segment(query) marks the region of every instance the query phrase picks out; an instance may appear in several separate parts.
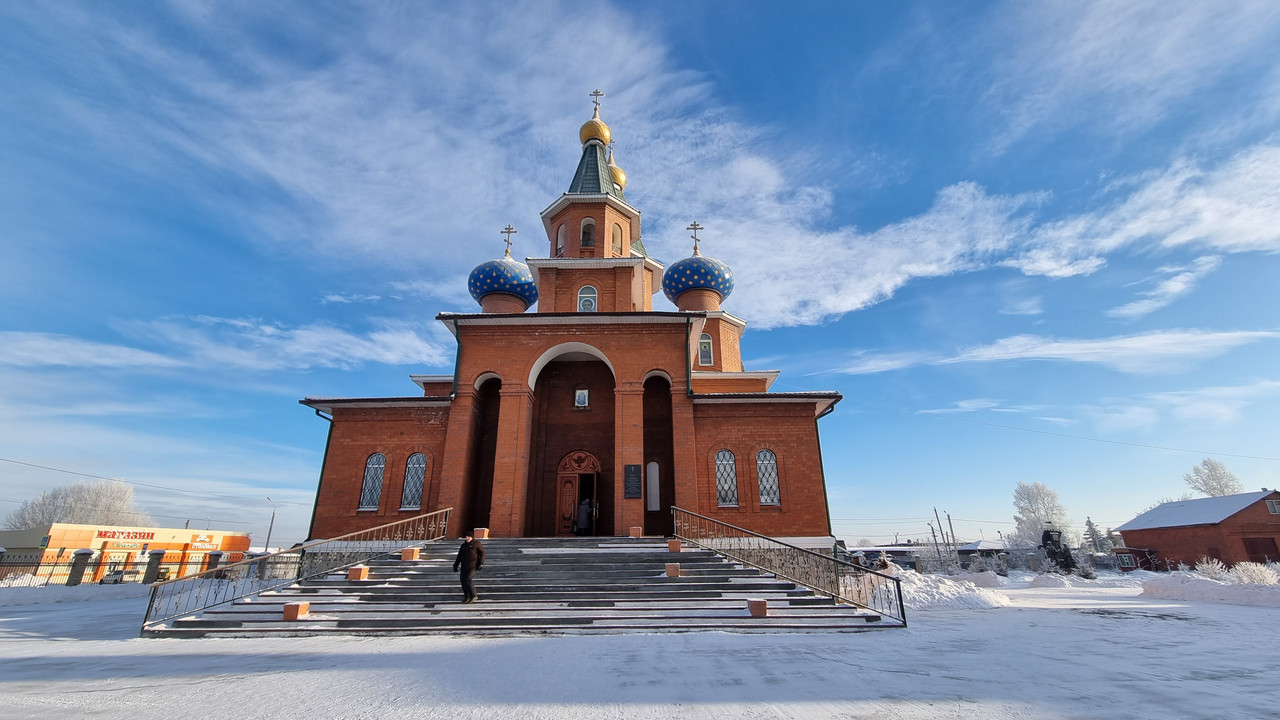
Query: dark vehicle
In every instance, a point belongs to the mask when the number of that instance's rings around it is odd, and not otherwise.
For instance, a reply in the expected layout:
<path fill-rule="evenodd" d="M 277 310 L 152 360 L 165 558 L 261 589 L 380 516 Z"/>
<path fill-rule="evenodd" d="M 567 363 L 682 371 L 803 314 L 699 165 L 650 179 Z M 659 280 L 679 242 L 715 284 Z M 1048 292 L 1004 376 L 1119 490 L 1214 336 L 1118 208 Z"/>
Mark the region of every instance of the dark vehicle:
<path fill-rule="evenodd" d="M 99 580 L 99 584 L 119 584 L 129 582 L 139 582 L 141 574 L 136 570 L 112 570 Z"/>

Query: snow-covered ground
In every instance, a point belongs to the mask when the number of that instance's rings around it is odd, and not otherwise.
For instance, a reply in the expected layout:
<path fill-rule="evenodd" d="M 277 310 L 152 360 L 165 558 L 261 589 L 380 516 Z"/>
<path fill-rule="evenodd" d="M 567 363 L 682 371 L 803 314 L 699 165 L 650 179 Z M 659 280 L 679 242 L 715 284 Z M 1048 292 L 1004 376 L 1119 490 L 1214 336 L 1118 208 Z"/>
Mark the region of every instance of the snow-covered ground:
<path fill-rule="evenodd" d="M 1102 575 L 1098 580 L 1027 575 L 975 577 L 977 584 L 905 573 L 910 628 L 855 634 L 741 634 L 721 633 L 493 638 L 443 637 L 154 640 L 135 638 L 146 601 L 142 586 L 0 589 L 0 718 L 503 718 L 842 718 L 909 719 L 1152 718 L 1280 718 L 1279 585 L 1235 593 L 1228 585 L 1183 574 Z"/>

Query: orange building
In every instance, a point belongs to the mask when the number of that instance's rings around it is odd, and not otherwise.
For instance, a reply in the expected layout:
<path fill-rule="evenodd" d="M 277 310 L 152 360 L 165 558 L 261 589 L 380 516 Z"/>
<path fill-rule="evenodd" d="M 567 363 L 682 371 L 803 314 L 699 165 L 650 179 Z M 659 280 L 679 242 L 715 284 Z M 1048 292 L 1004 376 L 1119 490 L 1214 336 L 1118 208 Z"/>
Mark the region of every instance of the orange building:
<path fill-rule="evenodd" d="M 830 529 L 817 423 L 842 397 L 836 392 L 768 392 L 779 372 L 744 370 L 739 344 L 747 322 L 720 308 L 735 287 L 730 267 L 699 252 L 698 224 L 693 222 L 693 254 L 666 267 L 647 254 L 641 236 L 641 213 L 625 199 L 626 175 L 613 163 L 608 126 L 599 118 L 599 107 L 581 130 L 582 155 L 569 189 L 540 214 L 549 254 L 520 263 L 510 256 L 510 225 L 506 256 L 480 265 L 469 276 L 469 290 L 480 306 L 479 313 L 443 313 L 437 316 L 458 341 L 454 374 L 410 376 L 423 392 L 420 396 L 387 398 L 306 398 L 301 402 L 331 422 L 310 533 L 311 538 L 331 537 L 445 507 L 454 507 L 452 533 L 486 526 L 494 536 L 626 535 L 634 526 L 653 536 L 672 532 L 672 505 L 774 537 L 806 538 L 830 548 Z M 679 311 L 653 311 L 652 296 L 661 289 Z"/>
<path fill-rule="evenodd" d="M 37 567 L 32 574 L 40 575 L 40 569 L 60 568 L 63 577 L 50 578 L 54 582 L 65 580 L 66 568 L 76 550 L 89 550 L 93 552 L 88 566 L 93 573 L 84 582 L 97 581 L 109 571 L 117 569 L 133 569 L 147 564 L 151 551 L 166 550 L 161 566 L 174 578 L 206 569 L 210 552 L 222 552 L 221 564 L 240 561 L 249 548 L 250 538 L 248 533 L 238 532 L 126 526 L 105 526 L 63 523 L 55 523 L 46 527 L 0 532 L 0 547 L 6 548 L 3 558 L 5 564 Z"/>

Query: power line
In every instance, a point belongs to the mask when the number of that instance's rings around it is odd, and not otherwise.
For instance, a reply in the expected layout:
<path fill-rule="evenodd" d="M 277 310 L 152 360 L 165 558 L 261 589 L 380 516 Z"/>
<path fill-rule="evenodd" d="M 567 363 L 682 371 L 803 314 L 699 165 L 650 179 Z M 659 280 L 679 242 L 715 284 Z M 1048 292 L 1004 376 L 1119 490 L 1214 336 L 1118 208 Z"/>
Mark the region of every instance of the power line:
<path fill-rule="evenodd" d="M 119 511 L 120 514 L 125 514 L 141 516 L 152 518 L 161 518 L 181 520 L 199 519 L 194 516 L 183 516 L 161 515 L 147 512 L 125 511 Z M 245 521 L 240 521 L 211 518 L 205 518 L 209 522 L 226 523 L 233 524 L 252 525 L 257 523 Z M 9 498 L 0 498 L 0 502 L 5 502 L 17 504 L 24 504 L 29 501 L 20 500 Z"/>
<path fill-rule="evenodd" d="M 120 482 L 135 486 L 164 490 L 191 495 L 218 498 L 229 500 L 240 501 L 244 500 L 248 496 L 242 495 L 238 496 L 225 494 L 197 491 L 132 481 L 119 478 L 109 477 L 75 471 L 0 457 L 0 461 L 67 474 L 103 480 Z M 280 504 L 297 504 L 284 501 Z"/>
<path fill-rule="evenodd" d="M 987 426 L 1053 436 L 1133 447 L 1198 454 L 1206 456 L 1218 456 L 1280 462 L 1280 458 L 1274 457 L 1238 454 L 1170 447 L 1104 439 L 1001 424 L 953 416 L 948 414 L 934 413 L 918 413 L 934 417 Z"/>

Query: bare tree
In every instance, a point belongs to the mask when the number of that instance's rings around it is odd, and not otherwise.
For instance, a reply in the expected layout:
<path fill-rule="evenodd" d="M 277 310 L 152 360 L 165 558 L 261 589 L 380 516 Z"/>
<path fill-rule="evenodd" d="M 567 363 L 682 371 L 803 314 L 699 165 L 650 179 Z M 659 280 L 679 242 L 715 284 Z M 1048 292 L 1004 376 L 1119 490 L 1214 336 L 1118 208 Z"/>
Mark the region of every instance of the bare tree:
<path fill-rule="evenodd" d="M 1039 545 L 1043 530 L 1050 527 L 1065 531 L 1069 524 L 1069 520 L 1056 492 L 1045 484 L 1037 482 L 1030 483 L 1019 482 L 1015 488 L 1013 498 L 1016 526 L 1014 532 L 1005 537 L 1011 548 L 1033 548 Z"/>
<path fill-rule="evenodd" d="M 1245 492 L 1244 487 L 1240 480 L 1221 463 L 1207 456 L 1197 465 L 1184 475 L 1183 479 L 1192 490 L 1210 497 L 1217 497 Z"/>
<path fill-rule="evenodd" d="M 147 513 L 136 506 L 131 485 L 117 481 L 104 481 L 92 485 L 83 482 L 51 489 L 22 504 L 20 508 L 7 516 L 4 525 L 7 529 L 26 529 L 44 526 L 57 522 L 66 523 L 104 525 L 149 525 L 154 523 Z"/>

